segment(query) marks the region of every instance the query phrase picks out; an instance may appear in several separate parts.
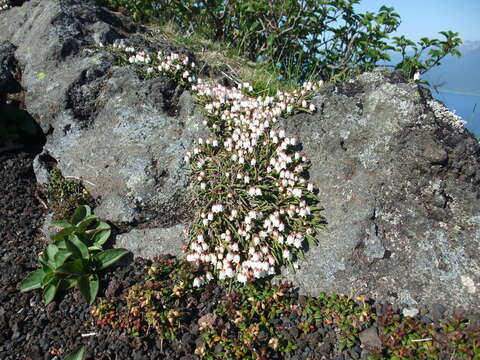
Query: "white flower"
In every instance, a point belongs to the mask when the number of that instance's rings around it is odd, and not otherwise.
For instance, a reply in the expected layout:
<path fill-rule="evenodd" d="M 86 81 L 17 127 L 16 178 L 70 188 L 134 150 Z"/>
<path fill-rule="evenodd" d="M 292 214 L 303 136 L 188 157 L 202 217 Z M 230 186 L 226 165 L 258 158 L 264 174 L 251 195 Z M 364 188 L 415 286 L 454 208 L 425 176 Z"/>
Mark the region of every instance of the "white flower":
<path fill-rule="evenodd" d="M 283 252 L 283 254 L 282 254 L 284 259 L 289 260 L 293 259 L 292 258 L 292 256 L 289 250 L 287 249 L 286 248 Z"/>
<path fill-rule="evenodd" d="M 199 277 L 195 277 L 194 281 L 193 282 L 193 286 L 195 287 L 199 287 L 203 285 L 204 284 L 204 280 L 203 279 Z"/>
<path fill-rule="evenodd" d="M 300 188 L 294 188 L 292 192 L 293 196 L 299 198 L 301 198 L 302 194 L 302 189 Z"/>

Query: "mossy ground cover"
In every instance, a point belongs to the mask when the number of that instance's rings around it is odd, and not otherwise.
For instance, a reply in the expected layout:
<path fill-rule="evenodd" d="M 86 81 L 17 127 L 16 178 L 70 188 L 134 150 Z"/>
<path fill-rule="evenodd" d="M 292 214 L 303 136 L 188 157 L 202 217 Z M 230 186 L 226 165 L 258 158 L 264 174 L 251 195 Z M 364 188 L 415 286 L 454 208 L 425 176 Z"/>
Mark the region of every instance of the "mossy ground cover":
<path fill-rule="evenodd" d="M 124 331 L 131 336 L 140 336 L 151 331 L 166 342 L 181 339 L 184 332 L 191 332 L 192 327 L 198 329 L 198 339 L 195 354 L 204 359 L 281 359 L 296 350 L 301 342 L 322 342 L 320 330 L 331 329 L 335 333 L 339 351 L 359 345 L 359 333 L 369 327 L 377 326 L 383 349 L 371 349 L 370 359 L 477 359 L 480 355 L 480 329 L 471 327 L 467 319 L 457 316 L 448 321 L 436 323 L 425 323 L 416 319 L 402 317 L 390 307 L 379 317 L 363 297 L 345 296 L 321 293 L 318 297 L 301 296 L 287 283 L 272 284 L 267 282 L 244 285 L 209 284 L 199 287 L 192 285 L 199 269 L 182 260 L 166 256 L 156 260 L 152 267 L 146 267 L 146 281 L 126 290 L 121 296 L 104 299 L 93 306 L 91 312 L 99 327 L 108 327 L 116 331 Z M 209 303 L 209 308 L 204 308 L 205 303 Z"/>

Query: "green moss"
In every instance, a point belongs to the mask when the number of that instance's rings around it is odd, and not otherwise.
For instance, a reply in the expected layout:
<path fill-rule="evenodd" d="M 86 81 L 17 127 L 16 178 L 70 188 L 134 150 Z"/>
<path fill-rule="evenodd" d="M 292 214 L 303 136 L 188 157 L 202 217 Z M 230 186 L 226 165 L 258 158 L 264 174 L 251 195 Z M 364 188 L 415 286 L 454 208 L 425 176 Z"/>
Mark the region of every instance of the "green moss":
<path fill-rule="evenodd" d="M 49 173 L 49 181 L 43 188 L 48 200 L 48 204 L 54 215 L 54 220 L 69 219 L 79 205 L 94 205 L 94 201 L 85 188 L 78 182 L 70 180 L 64 178 L 59 168 L 53 168 Z"/>

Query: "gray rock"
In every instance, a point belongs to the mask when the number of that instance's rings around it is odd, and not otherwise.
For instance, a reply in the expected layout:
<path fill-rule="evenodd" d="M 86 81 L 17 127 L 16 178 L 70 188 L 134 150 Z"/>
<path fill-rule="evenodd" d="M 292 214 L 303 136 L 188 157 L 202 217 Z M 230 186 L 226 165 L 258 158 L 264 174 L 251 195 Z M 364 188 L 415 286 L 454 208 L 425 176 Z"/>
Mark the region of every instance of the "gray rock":
<path fill-rule="evenodd" d="M 366 329 L 359 333 L 359 338 L 361 342 L 362 346 L 365 346 L 369 348 L 382 348 L 382 344 L 380 339 L 378 335 L 377 328 L 373 327 L 371 327 Z"/>
<path fill-rule="evenodd" d="M 412 318 L 416 317 L 419 313 L 419 310 L 416 308 L 404 308 L 402 311 L 403 316 L 408 317 L 412 317 Z"/>
<path fill-rule="evenodd" d="M 341 84 L 324 86 L 314 100 L 318 112 L 311 115 L 301 114 L 289 118 L 281 124 L 289 134 L 299 136 L 304 151 L 312 162 L 309 175 L 319 188 L 319 196 L 330 231 L 318 234 L 319 246 L 310 249 L 297 271 L 285 270 L 284 276 L 298 286 L 303 293 L 315 296 L 321 291 L 347 293 L 354 289 L 382 302 L 414 307 L 418 304 L 429 305 L 440 302 L 449 307 L 449 311 L 460 305 L 469 310 L 479 311 L 480 261 L 478 255 L 480 244 L 480 204 L 477 199 L 480 195 L 479 146 L 475 138 L 461 126 L 461 121 L 417 85 L 405 82 L 398 73 L 379 69 L 374 72 L 364 74 Z"/>
<path fill-rule="evenodd" d="M 183 238 L 184 240 L 183 233 L 184 225 L 177 225 L 169 228 L 141 229 L 136 229 L 124 234 L 118 235 L 116 239 L 116 247 L 125 248 L 127 249 L 136 255 L 145 258 L 152 259 L 160 254 L 169 254 L 177 256 L 182 256 Z"/>

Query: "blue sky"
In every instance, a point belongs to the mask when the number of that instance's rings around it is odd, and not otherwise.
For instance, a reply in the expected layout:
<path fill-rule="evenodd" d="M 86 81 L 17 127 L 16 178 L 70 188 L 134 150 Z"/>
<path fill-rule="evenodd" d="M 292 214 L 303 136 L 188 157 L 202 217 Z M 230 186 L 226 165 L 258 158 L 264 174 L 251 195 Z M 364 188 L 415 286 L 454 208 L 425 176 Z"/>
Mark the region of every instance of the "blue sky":
<path fill-rule="evenodd" d="M 480 40 L 480 0 L 361 0 L 360 4 L 356 6 L 357 11 L 363 12 L 368 11 L 376 12 L 383 5 L 394 8 L 401 18 L 401 24 L 394 36 L 404 35 L 411 40 L 418 41 L 421 37 L 440 38 L 444 38 L 437 32 L 445 30 L 450 30 L 459 33 L 460 38 L 464 41 L 471 40 L 471 41 Z"/>

